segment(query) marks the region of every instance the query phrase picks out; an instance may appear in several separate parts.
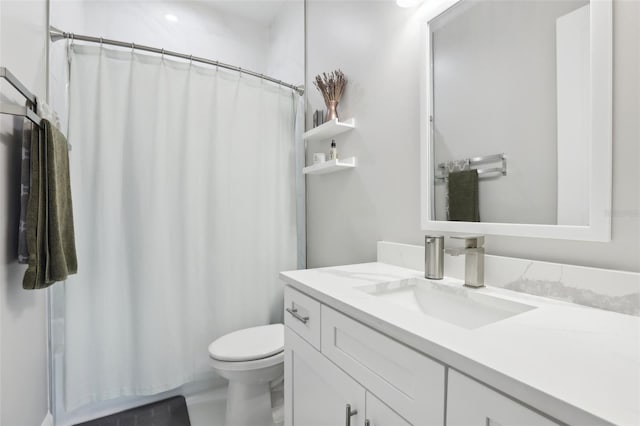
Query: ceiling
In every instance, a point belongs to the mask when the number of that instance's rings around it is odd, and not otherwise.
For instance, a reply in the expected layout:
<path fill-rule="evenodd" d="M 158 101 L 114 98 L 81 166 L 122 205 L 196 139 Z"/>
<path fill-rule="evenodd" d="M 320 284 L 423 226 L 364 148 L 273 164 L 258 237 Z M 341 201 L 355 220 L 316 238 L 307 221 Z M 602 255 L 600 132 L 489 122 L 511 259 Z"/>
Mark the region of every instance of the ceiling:
<path fill-rule="evenodd" d="M 216 11 L 226 14 L 249 20 L 262 25 L 267 25 L 271 23 L 275 17 L 285 4 L 300 2 L 303 0 L 201 0 Z"/>

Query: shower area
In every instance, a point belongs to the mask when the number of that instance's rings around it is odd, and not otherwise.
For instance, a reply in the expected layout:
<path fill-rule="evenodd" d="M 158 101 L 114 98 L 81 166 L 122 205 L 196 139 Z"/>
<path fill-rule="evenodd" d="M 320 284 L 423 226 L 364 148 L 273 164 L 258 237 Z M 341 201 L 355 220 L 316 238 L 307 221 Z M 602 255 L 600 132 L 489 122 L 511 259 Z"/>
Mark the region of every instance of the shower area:
<path fill-rule="evenodd" d="M 175 395 L 185 395 L 194 426 L 201 424 L 197 418 L 213 420 L 212 407 L 224 410 L 224 380 L 216 376 L 209 364 L 207 346 L 215 339 L 233 330 L 282 321 L 282 286 L 277 272 L 305 266 L 303 150 L 304 1 L 61 1 L 51 1 L 50 98 L 71 146 L 70 166 L 79 272 L 49 290 L 51 406 L 57 425 L 70 425 Z"/>

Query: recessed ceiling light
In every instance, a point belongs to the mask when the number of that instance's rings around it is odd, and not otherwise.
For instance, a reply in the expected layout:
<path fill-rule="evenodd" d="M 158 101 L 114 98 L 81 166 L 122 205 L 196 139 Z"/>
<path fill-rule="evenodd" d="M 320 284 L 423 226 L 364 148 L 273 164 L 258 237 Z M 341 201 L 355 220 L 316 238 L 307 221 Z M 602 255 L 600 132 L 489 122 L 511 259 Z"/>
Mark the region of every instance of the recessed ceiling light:
<path fill-rule="evenodd" d="M 175 15 L 171 14 L 165 14 L 165 19 L 168 21 L 173 22 L 177 22 L 178 20 L 178 19 Z"/>
<path fill-rule="evenodd" d="M 419 5 L 419 4 L 423 3 L 424 0 L 396 0 L 396 2 L 399 7 L 408 8 L 414 7 Z"/>

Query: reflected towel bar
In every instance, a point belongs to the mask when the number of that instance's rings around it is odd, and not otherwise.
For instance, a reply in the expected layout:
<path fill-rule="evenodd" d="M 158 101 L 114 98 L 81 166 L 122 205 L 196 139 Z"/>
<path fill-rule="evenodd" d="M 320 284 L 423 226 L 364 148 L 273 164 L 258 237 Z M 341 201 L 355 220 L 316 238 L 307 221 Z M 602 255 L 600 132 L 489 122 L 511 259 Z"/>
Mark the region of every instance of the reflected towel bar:
<path fill-rule="evenodd" d="M 480 178 L 489 177 L 495 177 L 500 175 L 505 176 L 507 175 L 507 159 L 505 153 L 500 154 L 476 157 L 469 158 L 469 167 L 476 170 Z M 437 169 L 441 171 L 441 176 L 435 176 L 435 182 L 446 182 L 448 174 L 447 165 L 446 161 L 437 165 Z M 494 163 L 497 162 L 502 162 L 501 167 L 487 168 L 474 168 L 473 166 L 481 165 L 482 164 Z"/>

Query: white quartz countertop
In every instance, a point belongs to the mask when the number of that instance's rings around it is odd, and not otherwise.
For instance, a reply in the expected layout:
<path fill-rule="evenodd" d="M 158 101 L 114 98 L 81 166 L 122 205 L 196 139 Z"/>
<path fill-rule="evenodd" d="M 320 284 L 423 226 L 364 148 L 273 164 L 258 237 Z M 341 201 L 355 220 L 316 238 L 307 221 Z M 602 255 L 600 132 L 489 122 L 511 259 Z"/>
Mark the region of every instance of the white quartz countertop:
<path fill-rule="evenodd" d="M 488 286 L 475 291 L 528 304 L 537 308 L 476 329 L 468 329 L 394 305 L 355 289 L 357 287 L 421 276 L 422 272 L 381 263 L 360 264 L 314 269 L 282 272 L 281 277 L 289 285 L 365 324 L 401 342 L 481 381 L 561 421 L 577 425 L 595 424 L 640 425 L 640 318 L 553 300 Z"/>

